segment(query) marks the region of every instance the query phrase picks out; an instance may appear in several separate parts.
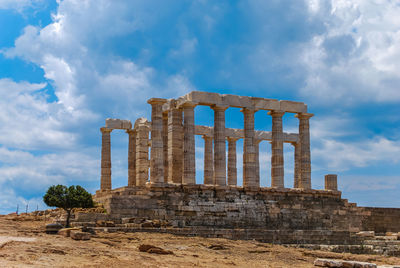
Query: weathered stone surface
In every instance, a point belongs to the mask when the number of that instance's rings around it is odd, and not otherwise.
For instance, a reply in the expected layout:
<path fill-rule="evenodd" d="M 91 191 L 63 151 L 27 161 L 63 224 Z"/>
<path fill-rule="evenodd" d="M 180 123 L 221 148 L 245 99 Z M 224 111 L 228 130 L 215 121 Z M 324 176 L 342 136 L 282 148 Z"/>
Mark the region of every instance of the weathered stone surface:
<path fill-rule="evenodd" d="M 64 226 L 59 223 L 50 223 L 52 224 L 47 224 L 45 230 L 46 233 L 49 234 L 57 234 L 59 230 L 63 228 L 63 227 Z"/>
<path fill-rule="evenodd" d="M 271 187 L 284 188 L 284 168 L 283 145 L 283 137 L 282 116 L 284 115 L 284 111 L 270 111 L 268 114 L 272 116 L 272 126 L 271 159 Z"/>
<path fill-rule="evenodd" d="M 337 185 L 337 175 L 335 174 L 327 174 L 329 175 L 325 175 L 325 190 L 331 190 L 336 191 L 338 190 Z"/>
<path fill-rule="evenodd" d="M 362 232 L 358 232 L 357 235 L 363 237 L 373 237 L 375 236 L 375 232 L 373 231 L 360 231 Z"/>
<path fill-rule="evenodd" d="M 91 234 L 87 232 L 77 231 L 73 230 L 71 231 L 70 232 L 70 237 L 75 240 L 90 240 L 91 236 Z"/>
<path fill-rule="evenodd" d="M 314 261 L 314 265 L 316 266 L 323 267 L 334 267 L 353 268 L 375 268 L 378 266 L 377 265 L 373 263 L 354 261 L 343 260 L 329 259 L 325 259 L 319 258 Z"/>
<path fill-rule="evenodd" d="M 173 254 L 173 252 L 172 251 L 163 249 L 159 247 L 153 245 L 143 244 L 138 247 L 138 249 L 139 251 L 144 252 L 156 254 L 163 254 L 161 255 Z"/>
<path fill-rule="evenodd" d="M 59 230 L 58 233 L 60 235 L 66 237 L 70 237 L 70 233 L 71 231 L 75 231 L 75 230 L 77 231 L 81 229 L 79 228 L 63 228 Z"/>
<path fill-rule="evenodd" d="M 105 127 L 107 128 L 114 129 L 130 129 L 132 128 L 132 124 L 130 120 L 126 120 L 116 119 L 107 118 L 105 123 Z"/>

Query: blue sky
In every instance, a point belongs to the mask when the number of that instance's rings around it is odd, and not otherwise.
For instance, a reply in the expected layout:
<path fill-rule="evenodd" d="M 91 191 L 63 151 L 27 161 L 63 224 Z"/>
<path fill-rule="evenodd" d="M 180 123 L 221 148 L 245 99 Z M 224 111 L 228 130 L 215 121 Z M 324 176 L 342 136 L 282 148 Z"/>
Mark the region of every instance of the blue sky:
<path fill-rule="evenodd" d="M 365 206 L 400 207 L 400 18 L 400 2 L 387 0 L 287 1 L 212 1 L 202 0 L 186 1 L 24 0 L 0 0 L 0 213 L 14 212 L 17 204 L 44 207 L 41 197 L 49 186 L 55 184 L 80 184 L 92 192 L 99 188 L 101 135 L 99 129 L 108 117 L 134 120 L 140 116 L 150 118 L 150 107 L 145 101 L 151 97 L 174 98 L 195 90 L 199 90 L 305 102 L 315 116 L 311 119 L 312 177 L 313 188 L 322 189 L 324 174 L 336 173 L 344 198 Z M 115 130 L 112 135 L 113 186 L 125 186 L 127 179 L 127 133 Z M 264 187 L 270 184 L 270 144 L 262 141 L 260 149 L 261 182 Z M 285 186 L 293 186 L 293 147 L 285 144 Z M 227 127 L 242 128 L 243 120 L 240 110 L 231 108 L 226 111 Z M 196 107 L 196 124 L 212 125 L 213 112 L 207 107 Z M 271 118 L 264 112 L 257 112 L 256 129 L 271 130 Z M 203 140 L 196 138 L 197 180 L 201 182 Z M 297 132 L 297 121 L 291 113 L 284 116 L 284 131 Z M 238 154 L 239 178 L 241 182 L 242 157 Z M 243 146 L 239 140 L 238 151 Z"/>

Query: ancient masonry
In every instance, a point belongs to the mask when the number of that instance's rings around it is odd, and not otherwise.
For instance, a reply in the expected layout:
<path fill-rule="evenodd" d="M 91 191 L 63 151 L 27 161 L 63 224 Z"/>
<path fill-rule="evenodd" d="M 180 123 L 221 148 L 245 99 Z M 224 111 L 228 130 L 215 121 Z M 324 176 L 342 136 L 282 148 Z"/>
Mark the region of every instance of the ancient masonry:
<path fill-rule="evenodd" d="M 88 215 L 78 215 L 77 221 L 113 220 L 119 226 L 107 228 L 122 228 L 126 231 L 135 231 L 144 220 L 156 220 L 166 225 L 158 226 L 157 231 L 189 235 L 197 235 L 243 239 L 256 239 L 267 242 L 290 243 L 360 244 L 360 236 L 354 235 L 361 231 L 373 231 L 379 233 L 400 231 L 400 209 L 394 209 L 359 207 L 343 198 L 337 188 L 337 175 L 325 175 L 325 190 L 312 189 L 309 121 L 313 114 L 307 112 L 307 105 L 299 102 L 193 91 L 177 99 L 152 98 L 147 101 L 152 106 L 150 122 L 144 118 L 137 119 L 133 127 L 129 120 L 107 119 L 105 127 L 101 127 L 102 139 L 101 162 L 101 186 L 94 199 L 105 206 L 108 214 Z M 127 186 L 112 190 L 111 163 L 111 132 L 115 129 L 125 129 L 129 137 L 128 170 Z M 259 161 L 259 144 L 263 139 L 271 142 L 271 187 L 260 187 L 260 165 L 268 165 Z M 294 188 L 284 188 L 284 143 L 290 143 L 294 148 Z M 196 184 L 195 134 L 204 138 L 204 184 Z M 195 108 L 199 105 L 209 106 L 214 112 L 214 127 L 195 125 Z M 230 107 L 241 108 L 244 120 L 243 129 L 225 128 L 225 111 Z M 255 131 L 254 126 L 254 114 L 260 110 L 267 110 L 272 122 L 272 131 Z M 243 138 L 243 186 L 237 186 L 237 159 L 236 142 Z M 283 133 L 282 118 L 285 113 L 292 113 L 298 120 L 298 133 Z"/>

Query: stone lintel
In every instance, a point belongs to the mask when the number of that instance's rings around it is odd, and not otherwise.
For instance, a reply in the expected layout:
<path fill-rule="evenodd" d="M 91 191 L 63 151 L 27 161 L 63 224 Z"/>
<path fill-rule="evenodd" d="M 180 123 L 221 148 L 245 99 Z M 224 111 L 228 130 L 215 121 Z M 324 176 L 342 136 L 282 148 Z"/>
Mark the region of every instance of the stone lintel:
<path fill-rule="evenodd" d="M 199 125 L 195 125 L 195 134 L 209 137 L 213 137 L 213 127 Z M 244 138 L 244 130 L 242 129 L 225 128 L 225 134 L 227 138 L 231 138 L 240 139 Z M 255 135 L 254 137 L 255 139 L 271 141 L 272 139 L 272 132 L 268 131 L 255 131 Z M 298 142 L 299 138 L 297 133 L 288 133 L 284 132 L 283 135 L 283 141 L 287 143 L 296 142 Z"/>
<path fill-rule="evenodd" d="M 196 102 L 199 105 L 211 106 L 214 105 L 220 105 L 238 108 L 246 108 L 258 110 L 281 110 L 286 112 L 295 113 L 307 113 L 307 105 L 301 102 L 297 102 L 293 101 L 271 99 L 255 97 L 242 96 L 227 94 L 222 94 L 207 92 L 197 91 L 193 91 L 177 99 L 177 102 L 179 106 L 188 101 Z"/>
<path fill-rule="evenodd" d="M 130 129 L 132 128 L 132 124 L 130 120 L 125 120 L 117 119 L 107 118 L 105 123 L 105 127 L 107 128 L 116 129 Z"/>

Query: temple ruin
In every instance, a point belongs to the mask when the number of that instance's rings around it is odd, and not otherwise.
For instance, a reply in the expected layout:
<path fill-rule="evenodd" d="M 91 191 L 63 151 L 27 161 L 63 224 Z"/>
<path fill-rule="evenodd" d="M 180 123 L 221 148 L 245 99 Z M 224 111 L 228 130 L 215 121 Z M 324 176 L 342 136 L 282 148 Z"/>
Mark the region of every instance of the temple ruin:
<path fill-rule="evenodd" d="M 314 115 L 308 112 L 306 103 L 194 91 L 176 99 L 151 98 L 147 101 L 151 106 L 151 122 L 144 118 L 137 119 L 133 126 L 129 120 L 107 119 L 105 126 L 100 129 L 102 134 L 101 167 L 101 179 L 100 188 L 94 196 L 95 201 L 103 205 L 107 213 L 77 214 L 76 222 L 110 231 L 140 231 L 163 232 L 184 235 L 198 235 L 210 237 L 223 237 L 233 239 L 254 239 L 265 242 L 289 244 L 317 244 L 358 245 L 360 251 L 367 249 L 363 230 L 380 234 L 388 232 L 400 232 L 400 208 L 386 208 L 360 207 L 343 199 L 337 185 L 337 174 L 325 175 L 325 189 L 312 189 L 309 120 Z M 129 138 L 127 186 L 113 189 L 111 171 L 111 132 L 115 129 L 125 130 Z M 259 161 L 259 143 L 264 140 L 271 143 L 271 186 L 260 188 L 260 165 L 268 165 Z M 293 188 L 284 188 L 284 143 L 290 143 L 294 148 L 294 165 Z M 204 182 L 196 185 L 195 134 L 204 138 Z M 195 125 L 195 107 L 200 105 L 209 106 L 214 112 L 213 127 Z M 225 111 L 231 107 L 240 108 L 244 119 L 243 129 L 226 128 Z M 255 112 L 266 109 L 272 123 L 272 131 L 258 131 L 254 130 Z M 282 118 L 285 113 L 292 113 L 298 120 L 298 133 L 283 133 Z M 239 187 L 237 176 L 237 142 L 243 138 L 243 184 Z M 98 221 L 113 221 L 113 226 L 98 225 Z"/>
<path fill-rule="evenodd" d="M 125 129 L 129 136 L 128 171 L 128 186 L 143 186 L 147 184 L 162 186 L 173 184 L 192 185 L 196 184 L 195 149 L 195 134 L 203 137 L 205 146 L 204 151 L 204 185 L 225 186 L 237 186 L 237 162 L 236 141 L 243 138 L 243 186 L 259 188 L 260 182 L 259 143 L 264 140 L 271 141 L 271 187 L 284 188 L 284 170 L 283 143 L 291 143 L 294 148 L 294 188 L 311 189 L 311 166 L 309 120 L 314 114 L 307 113 L 307 107 L 304 103 L 298 102 L 269 99 L 194 91 L 178 99 L 170 99 L 152 98 L 147 101 L 152 106 L 151 123 L 143 118 L 137 119 L 133 128 L 129 120 L 107 119 L 105 127 L 101 127 L 102 137 L 101 176 L 101 191 L 111 190 L 111 147 L 110 134 L 113 129 Z M 214 127 L 195 125 L 194 120 L 194 108 L 199 105 L 209 106 L 214 112 Z M 225 128 L 225 110 L 230 107 L 241 108 L 244 120 L 243 129 Z M 272 119 L 272 128 L 271 132 L 254 130 L 254 114 L 260 110 L 267 110 Z M 282 116 L 286 113 L 292 113 L 299 121 L 299 133 L 284 133 L 282 125 Z M 228 143 L 228 159 L 226 159 L 226 143 Z M 150 169 L 150 179 L 147 177 Z"/>

